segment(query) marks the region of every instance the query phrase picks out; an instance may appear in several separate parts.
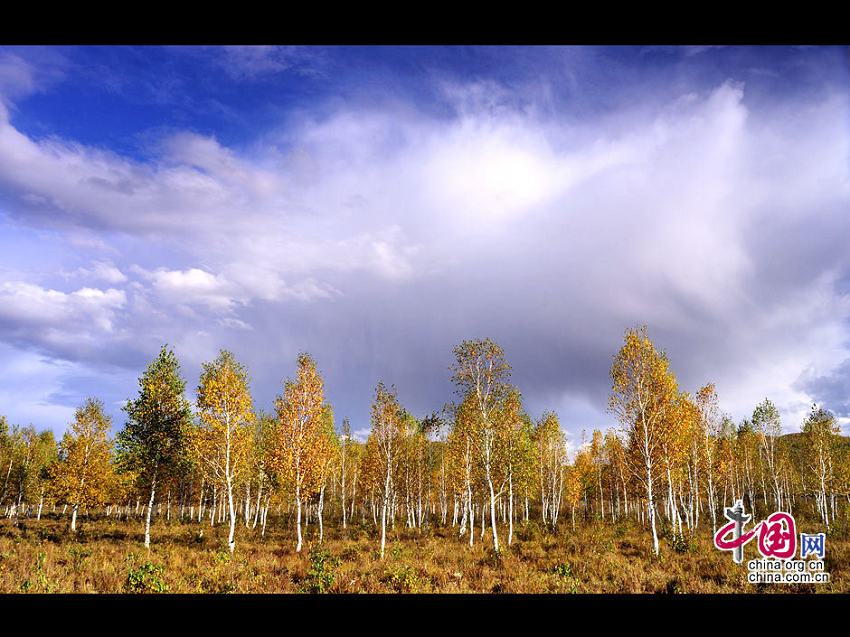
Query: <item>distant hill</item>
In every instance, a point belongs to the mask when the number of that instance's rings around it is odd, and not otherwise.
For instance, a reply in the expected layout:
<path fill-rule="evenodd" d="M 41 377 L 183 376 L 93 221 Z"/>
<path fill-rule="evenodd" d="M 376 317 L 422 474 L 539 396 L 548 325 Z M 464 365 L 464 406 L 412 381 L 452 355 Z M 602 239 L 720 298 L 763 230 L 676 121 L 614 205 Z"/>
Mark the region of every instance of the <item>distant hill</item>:
<path fill-rule="evenodd" d="M 791 452 L 793 458 L 799 458 L 805 451 L 805 438 L 803 432 L 792 433 L 784 434 L 779 438 L 787 445 Z M 839 436 L 840 440 L 840 446 L 845 449 L 850 449 L 850 437 L 846 436 Z"/>

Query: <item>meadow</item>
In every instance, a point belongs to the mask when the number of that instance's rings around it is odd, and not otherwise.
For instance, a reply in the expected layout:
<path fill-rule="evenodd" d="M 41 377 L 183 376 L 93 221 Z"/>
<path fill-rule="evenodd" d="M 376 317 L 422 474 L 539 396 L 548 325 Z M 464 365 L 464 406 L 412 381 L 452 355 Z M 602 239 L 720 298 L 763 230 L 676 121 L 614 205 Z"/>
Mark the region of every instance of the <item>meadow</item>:
<path fill-rule="evenodd" d="M 285 517 L 271 520 L 264 538 L 255 530 L 238 528 L 236 552 L 228 552 L 228 526 L 159 521 L 153 526 L 150 550 L 143 548 L 143 525 L 100 515 L 82 518 L 76 533 L 68 531 L 68 518 L 49 513 L 40 519 L 3 520 L 0 524 L 0 593 L 579 593 L 821 593 L 850 591 L 850 543 L 845 529 L 837 529 L 827 538 L 826 569 L 832 576 L 829 584 L 747 584 L 745 566 L 734 564 L 729 554 L 714 549 L 709 528 L 702 528 L 686 542 L 674 542 L 662 531 L 660 556 L 654 557 L 648 531 L 629 518 L 614 523 L 589 520 L 573 531 L 567 524 L 554 533 L 542 530 L 536 521 L 518 525 L 514 542 L 497 558 L 486 538 L 470 548 L 451 527 L 412 529 L 399 525 L 389 530 L 385 558 L 381 560 L 374 526 L 357 524 L 344 530 L 333 524 L 326 527 L 324 541 L 319 545 L 316 529 L 308 527 L 302 552 L 295 552 L 293 529 Z M 747 546 L 745 560 L 758 556 L 753 545 Z"/>

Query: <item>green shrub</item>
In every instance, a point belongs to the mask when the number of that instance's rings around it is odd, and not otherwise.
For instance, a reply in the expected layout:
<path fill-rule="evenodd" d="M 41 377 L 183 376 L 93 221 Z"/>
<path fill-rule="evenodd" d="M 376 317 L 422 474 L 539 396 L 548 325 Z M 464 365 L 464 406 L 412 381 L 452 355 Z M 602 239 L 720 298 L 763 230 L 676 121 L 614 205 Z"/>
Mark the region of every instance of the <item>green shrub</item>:
<path fill-rule="evenodd" d="M 560 590 L 567 589 L 565 590 L 571 593 L 578 593 L 578 580 L 573 573 L 571 566 L 568 562 L 563 562 L 556 565 L 552 568 L 552 572 L 556 579 L 556 588 Z"/>
<path fill-rule="evenodd" d="M 326 593 L 334 583 L 335 570 L 339 566 L 340 560 L 320 546 L 310 550 L 309 557 L 311 565 L 306 577 L 302 586 L 302 591 L 310 593 Z"/>
<path fill-rule="evenodd" d="M 73 569 L 78 572 L 79 572 L 86 559 L 91 556 L 92 552 L 90 550 L 78 545 L 70 547 L 68 551 L 72 561 Z"/>
<path fill-rule="evenodd" d="M 415 592 L 419 583 L 419 576 L 416 569 L 408 565 L 400 565 L 389 570 L 385 581 L 389 583 L 394 590 L 398 592 Z"/>
<path fill-rule="evenodd" d="M 692 547 L 689 539 L 683 536 L 678 535 L 671 538 L 671 544 L 674 551 L 678 553 L 686 553 L 690 551 Z"/>
<path fill-rule="evenodd" d="M 390 555 L 393 560 L 398 560 L 405 556 L 404 555 L 405 551 L 402 545 L 396 542 L 391 546 L 390 551 Z"/>
<path fill-rule="evenodd" d="M 218 551 L 215 555 L 215 561 L 216 565 L 226 565 L 230 563 L 232 558 L 232 554 L 227 549 L 223 549 Z"/>
<path fill-rule="evenodd" d="M 137 567 L 129 570 L 125 585 L 125 590 L 130 593 L 164 593 L 168 592 L 168 587 L 162 578 L 164 570 L 164 566 L 156 565 L 147 561 Z"/>
<path fill-rule="evenodd" d="M 46 560 L 46 553 L 40 551 L 37 556 L 37 562 L 34 577 L 34 581 L 29 578 L 25 579 L 21 585 L 21 592 L 27 592 L 31 591 L 35 592 L 50 593 L 54 592 L 55 586 L 47 577 L 44 567 Z"/>

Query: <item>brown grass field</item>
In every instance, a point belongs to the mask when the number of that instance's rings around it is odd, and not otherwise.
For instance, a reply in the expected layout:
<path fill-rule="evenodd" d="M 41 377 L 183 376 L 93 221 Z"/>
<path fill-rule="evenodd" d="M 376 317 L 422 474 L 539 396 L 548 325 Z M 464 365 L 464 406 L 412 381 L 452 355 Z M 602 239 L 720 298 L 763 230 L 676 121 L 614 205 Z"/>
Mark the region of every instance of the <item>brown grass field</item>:
<path fill-rule="evenodd" d="M 226 527 L 157 521 L 149 553 L 142 545 L 142 522 L 84 517 L 76 536 L 68 530 L 68 520 L 50 516 L 41 520 L 0 521 L 0 593 L 114 593 L 157 592 L 184 593 L 493 593 L 699 593 L 850 592 L 850 543 L 845 530 L 827 537 L 826 570 L 832 574 L 829 584 L 747 584 L 745 565 L 734 565 L 730 555 L 713 548 L 709 529 L 704 529 L 686 546 L 674 546 L 664 537 L 660 558 L 651 558 L 651 539 L 646 531 L 630 520 L 616 523 L 586 522 L 573 532 L 567 523 L 555 534 L 541 532 L 536 522 L 518 526 L 514 544 L 496 560 L 487 538 L 471 549 L 448 528 L 419 532 L 401 527 L 389 534 L 385 561 L 379 560 L 377 535 L 371 526 L 357 526 L 341 531 L 328 524 L 322 549 L 318 551 L 314 526 L 308 528 L 304 552 L 295 553 L 292 531 L 280 521 L 270 519 L 265 539 L 245 528 L 238 529 L 236 550 L 232 557 L 226 549 Z M 753 544 L 746 546 L 745 560 L 758 557 Z"/>

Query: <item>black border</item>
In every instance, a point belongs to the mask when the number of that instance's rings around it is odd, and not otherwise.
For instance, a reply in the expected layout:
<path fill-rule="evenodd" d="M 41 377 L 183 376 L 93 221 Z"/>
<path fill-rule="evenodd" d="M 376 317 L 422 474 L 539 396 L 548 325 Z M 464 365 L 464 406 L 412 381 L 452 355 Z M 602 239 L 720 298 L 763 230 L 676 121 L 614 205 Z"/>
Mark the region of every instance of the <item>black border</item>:
<path fill-rule="evenodd" d="M 112 594 L 0 595 L 0 612 L 7 618 L 19 617 L 34 620 L 33 627 L 45 628 L 55 621 L 57 629 L 67 630 L 70 626 L 99 628 L 113 634 L 137 627 L 149 631 L 184 626 L 196 634 L 208 627 L 218 634 L 229 624 L 239 633 L 270 630 L 276 633 L 333 634 L 335 629 L 365 631 L 378 635 L 418 632 L 457 634 L 466 627 L 476 637 L 490 628 L 499 630 L 494 635 L 505 634 L 512 623 L 525 635 L 602 632 L 610 634 L 650 631 L 663 634 L 691 635 L 705 632 L 732 637 L 755 631 L 765 635 L 772 628 L 782 635 L 807 634 L 836 629 L 825 621 L 826 615 L 845 616 L 850 600 L 849 594 L 768 594 L 654 595 L 650 594 L 616 595 L 407 594 L 291 595 L 118 595 Z"/>
<path fill-rule="evenodd" d="M 691 44 L 850 44 L 850 23 L 840 20 L 833 11 L 775 5 L 768 8 L 742 5 L 674 5 L 651 8 L 643 2 L 626 5 L 583 3 L 535 5 L 469 4 L 378 5 L 309 3 L 214 5 L 147 4 L 84 7 L 75 3 L 48 7 L 20 5 L 5 7 L 0 25 L 0 46 L 11 44 L 363 44 L 405 45 L 440 44 L 591 44 L 668 45 Z"/>

